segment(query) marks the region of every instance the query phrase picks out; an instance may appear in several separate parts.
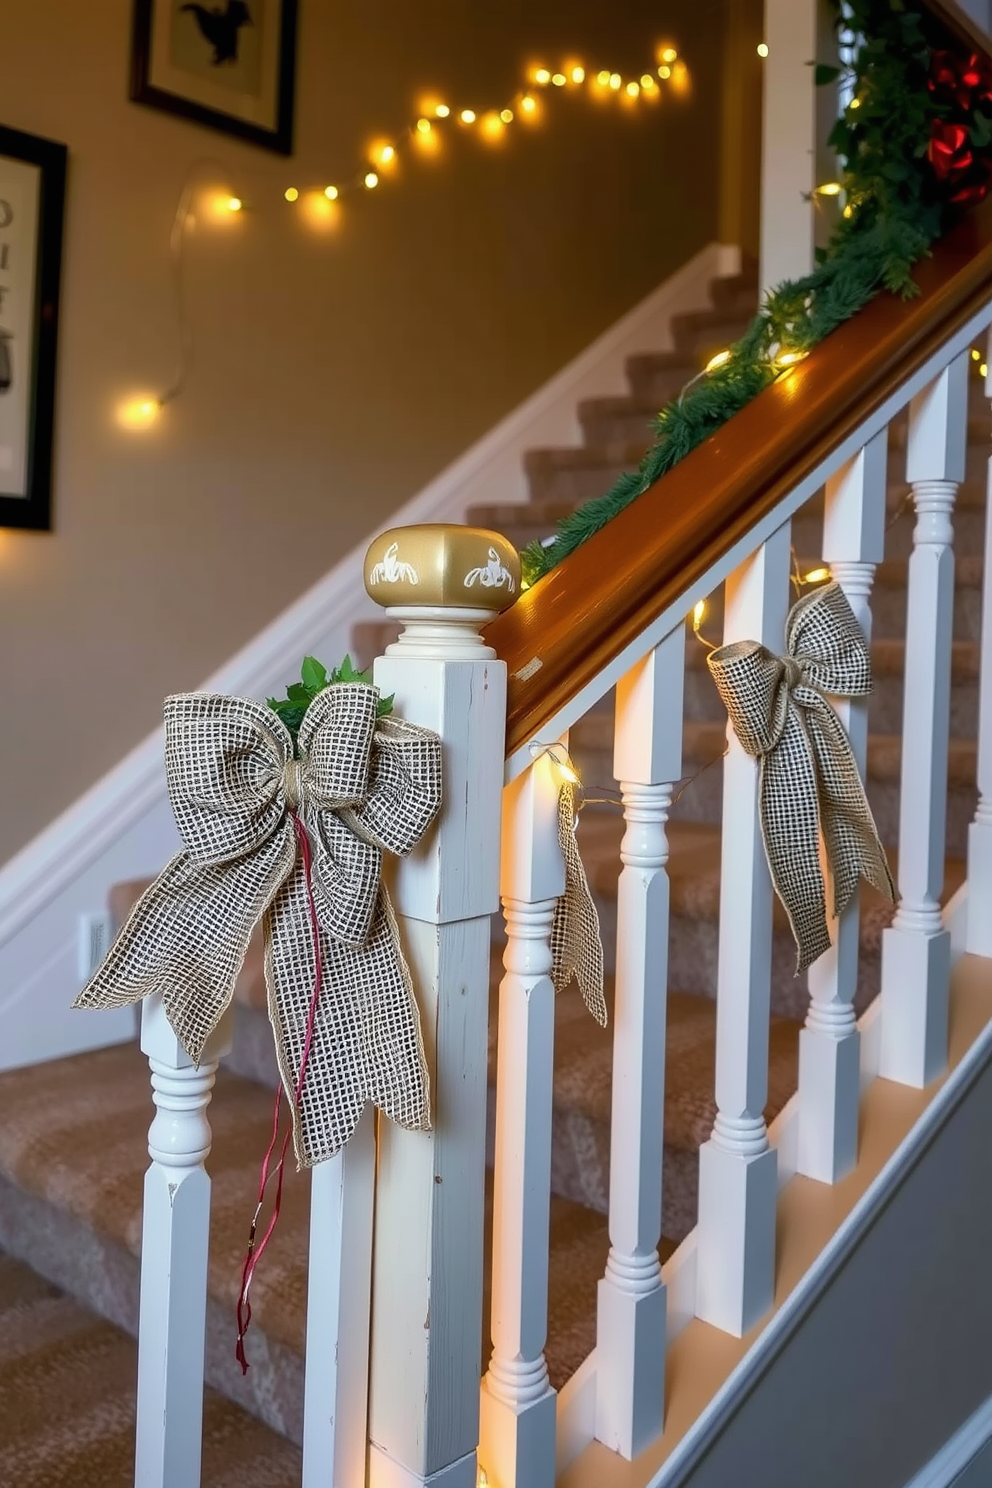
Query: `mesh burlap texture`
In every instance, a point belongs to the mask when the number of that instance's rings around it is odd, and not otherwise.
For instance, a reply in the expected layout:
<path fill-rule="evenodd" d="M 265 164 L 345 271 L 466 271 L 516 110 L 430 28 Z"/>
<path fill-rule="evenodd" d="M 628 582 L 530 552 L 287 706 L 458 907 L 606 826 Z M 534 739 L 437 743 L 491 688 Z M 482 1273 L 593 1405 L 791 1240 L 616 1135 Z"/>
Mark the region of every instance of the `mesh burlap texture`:
<path fill-rule="evenodd" d="M 872 692 L 870 656 L 865 639 L 842 588 L 832 582 L 802 597 L 790 611 L 786 629 L 786 655 L 779 658 L 755 641 L 736 642 L 713 651 L 707 661 L 741 747 L 759 760 L 759 809 L 766 854 L 774 886 L 787 911 L 798 950 L 797 975 L 830 946 L 819 848 L 820 832 L 834 885 L 834 914 L 839 916 L 853 897 L 860 876 L 892 900 L 896 893 L 847 735 L 825 695 L 861 698 Z"/>
<path fill-rule="evenodd" d="M 311 884 L 319 926 L 323 984 L 299 1107 L 294 1109 L 294 1143 L 298 1162 L 307 1166 L 334 1154 L 349 1139 L 367 1099 L 406 1127 L 429 1126 L 429 1088 L 418 1011 L 381 872 L 383 851 L 406 855 L 430 824 L 442 800 L 440 742 L 434 733 L 389 717 L 377 720 L 378 689 L 364 684 L 337 684 L 320 693 L 308 709 L 299 733 L 299 760 L 293 760 L 293 740 L 275 712 L 249 699 L 197 693 L 170 697 L 165 704 L 167 782 L 183 848 L 136 903 L 103 964 L 75 1001 L 78 1007 L 118 1007 L 159 991 L 172 1028 L 195 1063 L 232 996 L 254 926 L 264 916 L 268 999 L 281 1075 L 292 1107 L 317 968 L 302 859 L 298 855 L 291 812 L 299 814 L 313 847 Z"/>
<path fill-rule="evenodd" d="M 600 1025 L 606 1027 L 607 1013 L 604 995 L 604 965 L 598 913 L 594 904 L 577 844 L 576 829 L 575 793 L 571 782 L 561 784 L 558 799 L 559 840 L 565 864 L 565 892 L 558 900 L 552 927 L 551 946 L 553 959 L 552 978 L 556 993 L 562 990 L 575 978 L 586 1006 Z"/>

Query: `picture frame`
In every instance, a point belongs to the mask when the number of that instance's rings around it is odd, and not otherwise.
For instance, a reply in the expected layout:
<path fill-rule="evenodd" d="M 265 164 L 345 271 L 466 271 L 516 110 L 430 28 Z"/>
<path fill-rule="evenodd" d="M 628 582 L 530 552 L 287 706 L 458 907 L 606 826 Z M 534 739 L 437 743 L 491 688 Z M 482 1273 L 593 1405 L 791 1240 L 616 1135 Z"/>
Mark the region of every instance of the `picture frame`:
<path fill-rule="evenodd" d="M 51 514 L 57 342 L 67 155 L 67 146 L 0 125 L 0 527 L 50 530 Z"/>
<path fill-rule="evenodd" d="M 298 0 L 214 0 L 198 5 L 187 0 L 134 0 L 130 90 L 130 99 L 284 155 L 292 155 Z"/>

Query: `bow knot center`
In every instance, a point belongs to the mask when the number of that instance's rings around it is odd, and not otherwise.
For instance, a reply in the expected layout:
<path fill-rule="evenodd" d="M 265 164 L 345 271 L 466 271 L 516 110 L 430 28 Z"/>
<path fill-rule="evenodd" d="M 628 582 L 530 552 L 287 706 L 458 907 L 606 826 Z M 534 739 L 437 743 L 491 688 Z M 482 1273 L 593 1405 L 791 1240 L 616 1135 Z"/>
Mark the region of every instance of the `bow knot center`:
<path fill-rule="evenodd" d="M 299 810 L 301 795 L 301 788 L 302 762 L 296 759 L 292 759 L 285 762 L 282 774 L 282 786 L 288 811 L 295 814 Z"/>
<path fill-rule="evenodd" d="M 801 661 L 790 655 L 786 655 L 781 658 L 784 674 L 784 680 L 787 687 L 790 691 L 797 687 L 802 682 L 804 669 Z"/>

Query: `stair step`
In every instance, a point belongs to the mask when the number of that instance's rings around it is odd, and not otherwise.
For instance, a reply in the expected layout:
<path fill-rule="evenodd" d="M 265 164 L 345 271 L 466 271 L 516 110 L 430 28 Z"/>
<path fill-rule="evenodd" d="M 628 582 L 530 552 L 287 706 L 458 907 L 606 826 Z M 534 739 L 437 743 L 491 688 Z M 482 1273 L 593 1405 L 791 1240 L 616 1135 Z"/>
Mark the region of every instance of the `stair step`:
<path fill-rule="evenodd" d="M 593 448 L 577 447 L 531 450 L 524 456 L 524 466 L 532 501 L 565 503 L 573 507 L 604 494 L 624 471 L 636 469 L 647 445 L 643 444 L 608 452 Z"/>
<path fill-rule="evenodd" d="M 132 1334 L 136 1333 L 142 1190 L 147 1164 L 147 1130 L 152 1110 L 147 1063 L 134 1043 L 0 1074 L 0 1246 L 27 1259 L 52 1281 Z M 295 1443 L 301 1441 L 309 1192 L 304 1173 L 287 1172 L 279 1225 L 252 1287 L 253 1323 L 246 1345 L 252 1368 L 244 1377 L 234 1358 L 235 1306 L 258 1169 L 271 1130 L 272 1092 L 221 1069 L 208 1112 L 214 1138 L 208 1165 L 212 1180 L 206 1362 L 207 1381 L 223 1395 Z M 604 1270 L 610 1242 L 603 1214 L 556 1194 L 551 1201 L 550 1321 L 547 1360 L 553 1384 L 562 1385 L 594 1345 L 596 1285 Z M 611 1051 L 613 1041 L 583 1011 L 601 1050 Z M 558 999 L 566 1022 L 574 998 Z M 487 1196 L 487 1236 L 491 1236 L 491 1192 Z M 585 1035 L 572 1039 L 573 1049 L 583 1048 Z M 674 1247 L 670 1241 L 662 1248 L 664 1260 Z M 484 1341 L 489 1337 L 487 1297 Z"/>
<path fill-rule="evenodd" d="M 745 334 L 750 316 L 732 315 L 721 309 L 693 311 L 672 315 L 671 330 L 675 350 L 703 366 L 714 354 L 729 347 Z"/>
<path fill-rule="evenodd" d="M 670 994 L 684 992 L 711 998 L 716 996 L 720 881 L 720 828 L 709 823 L 675 818 L 669 825 L 670 857 L 668 867 L 671 889 L 671 920 L 668 973 Z M 605 952 L 610 956 L 616 944 L 616 893 L 620 867 L 619 846 L 624 826 L 619 809 L 613 812 L 591 807 L 582 813 L 578 839 L 585 869 L 600 913 Z M 803 1020 L 808 1006 L 806 978 L 795 978 L 796 953 L 786 913 L 776 897 L 773 908 L 772 1009 L 777 1015 Z M 861 900 L 859 982 L 854 1006 L 860 1014 L 869 1004 L 879 989 L 881 935 L 892 919 L 893 906 L 869 886 L 861 884 Z M 942 902 L 947 902 L 964 880 L 967 867 L 963 858 L 949 857 L 946 861 Z M 888 856 L 893 875 L 897 872 L 898 854 L 890 849 Z"/>
<path fill-rule="evenodd" d="M 133 1482 L 137 1349 L 133 1337 L 95 1314 L 21 1262 L 0 1253 L 0 1482 L 24 1488 L 50 1488 L 56 1483 L 82 1488 L 103 1488 Z M 298 1448 L 209 1388 L 203 1401 L 202 1482 L 212 1488 L 298 1488 L 302 1464 Z"/>

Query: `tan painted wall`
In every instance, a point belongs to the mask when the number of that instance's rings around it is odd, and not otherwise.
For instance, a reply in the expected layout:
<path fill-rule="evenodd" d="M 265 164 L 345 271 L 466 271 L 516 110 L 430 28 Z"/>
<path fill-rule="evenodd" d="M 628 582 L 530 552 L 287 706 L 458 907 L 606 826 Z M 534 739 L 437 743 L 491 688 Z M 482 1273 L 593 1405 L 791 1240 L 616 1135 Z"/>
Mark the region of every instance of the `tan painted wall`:
<path fill-rule="evenodd" d="M 722 9 L 741 0 L 546 4 L 466 0 L 303 0 L 295 159 L 291 163 L 126 101 L 131 0 L 7 0 L 0 49 L 0 122 L 67 142 L 71 149 L 57 411 L 55 525 L 53 534 L 0 533 L 1 862 L 25 842 L 155 725 L 164 693 L 194 686 L 485 429 L 717 232 Z M 422 84 L 478 104 L 514 93 L 525 62 L 569 50 L 593 64 L 642 71 L 653 43 L 670 36 L 692 67 L 692 100 L 633 115 L 560 98 L 553 121 L 498 153 L 459 140 L 442 165 L 406 167 L 398 184 L 358 204 L 332 239 L 314 235 L 280 199 L 285 185 L 340 177 L 372 135 L 401 127 Z M 217 159 L 251 208 L 226 231 L 195 231 L 187 272 L 197 360 L 185 395 L 151 433 L 125 435 L 109 416 L 120 393 L 168 383 L 176 354 L 166 246 L 172 215 L 188 166 L 203 155 Z"/>

